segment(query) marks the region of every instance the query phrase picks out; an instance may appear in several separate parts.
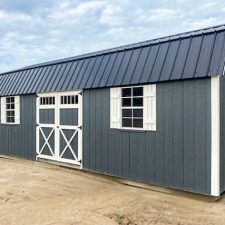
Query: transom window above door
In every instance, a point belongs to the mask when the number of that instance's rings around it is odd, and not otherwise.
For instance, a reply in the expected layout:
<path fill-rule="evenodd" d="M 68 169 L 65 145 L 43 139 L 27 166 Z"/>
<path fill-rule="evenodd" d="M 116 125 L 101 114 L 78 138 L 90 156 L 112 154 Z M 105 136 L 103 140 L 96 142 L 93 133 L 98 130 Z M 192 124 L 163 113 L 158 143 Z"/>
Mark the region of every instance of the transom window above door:
<path fill-rule="evenodd" d="M 55 97 L 51 96 L 52 97 L 40 97 L 40 105 L 54 105 L 55 103 Z"/>
<path fill-rule="evenodd" d="M 71 105 L 78 104 L 78 95 L 63 95 L 65 96 L 61 96 L 60 100 L 60 104 L 65 105 Z"/>

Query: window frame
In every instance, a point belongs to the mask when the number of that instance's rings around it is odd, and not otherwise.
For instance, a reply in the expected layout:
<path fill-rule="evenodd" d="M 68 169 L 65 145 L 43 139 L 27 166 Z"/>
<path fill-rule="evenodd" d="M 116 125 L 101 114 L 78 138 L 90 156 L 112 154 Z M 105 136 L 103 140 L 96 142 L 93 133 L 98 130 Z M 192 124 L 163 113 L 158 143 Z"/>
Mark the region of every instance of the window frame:
<path fill-rule="evenodd" d="M 144 101 L 144 85 L 141 85 L 137 86 L 130 86 L 122 87 L 120 88 L 121 92 L 121 96 L 120 115 L 120 129 L 126 130 L 130 130 L 145 131 L 144 124 L 144 106 L 145 108 Z M 132 120 L 132 127 L 124 127 L 123 124 L 123 118 L 127 118 L 125 117 L 123 117 L 122 112 L 123 114 L 123 109 L 129 109 L 133 111 L 135 109 L 142 109 L 143 116 L 141 117 L 133 117 L 133 114 L 132 117 L 126 117 L 129 118 Z M 131 98 L 131 102 L 133 100 L 133 98 L 142 98 L 143 104 L 142 106 L 132 106 L 132 103 L 131 104 L 131 106 L 123 106 L 122 104 L 122 100 L 127 98 Z M 139 88 L 141 87 L 143 91 L 143 92 L 142 96 L 134 96 L 133 93 L 133 88 Z M 133 120 L 134 118 L 138 119 L 142 119 L 142 127 L 133 127 Z M 131 96 L 129 97 L 123 97 L 122 94 L 123 89 L 131 89 Z"/>
<path fill-rule="evenodd" d="M 15 121 L 16 117 L 16 111 L 15 100 L 15 96 L 9 96 L 5 97 L 5 124 L 16 124 L 16 119 Z M 7 112 L 14 112 L 14 116 L 7 116 Z M 14 122 L 7 122 L 7 118 L 13 118 Z M 12 109 L 13 108 L 9 108 L 8 110 L 7 105 L 12 105 L 10 106 L 14 105 L 14 108 Z M 10 101 L 11 102 L 7 103 L 7 99 L 10 99 Z M 11 101 L 12 97 L 13 99 L 13 101 Z"/>
<path fill-rule="evenodd" d="M 3 96 L 5 97 L 1 97 L 1 124 L 10 125 L 19 125 L 20 123 L 20 96 Z M 7 122 L 7 118 L 11 118 L 9 117 L 14 118 L 14 122 Z M 7 109 L 7 105 L 12 105 L 10 104 L 14 104 L 14 109 L 8 108 L 10 109 Z M 14 112 L 14 115 L 12 116 L 7 116 L 7 112 Z M 6 100 L 10 98 L 12 98 L 14 99 L 13 103 L 11 100 L 8 104 Z M 2 119 L 2 116 L 4 115 L 4 119 Z M 3 101 L 4 98 L 4 104 L 2 103 Z M 3 113 L 4 110 L 4 114 Z"/>

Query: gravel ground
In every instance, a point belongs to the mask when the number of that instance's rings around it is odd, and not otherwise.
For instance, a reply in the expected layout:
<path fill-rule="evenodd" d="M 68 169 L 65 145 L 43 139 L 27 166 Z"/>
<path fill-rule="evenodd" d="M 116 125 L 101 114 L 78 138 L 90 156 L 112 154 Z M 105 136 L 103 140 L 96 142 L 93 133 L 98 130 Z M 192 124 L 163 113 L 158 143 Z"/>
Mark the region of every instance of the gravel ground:
<path fill-rule="evenodd" d="M 122 184 L 115 180 L 105 177 L 52 165 L 46 163 L 34 162 L 24 160 L 0 158 L 0 225 L 73 225 L 77 224 L 104 225 L 132 225 L 137 224 L 182 225 L 186 224 L 193 225 L 197 225 L 201 224 L 206 225 L 225 225 L 225 198 L 223 195 L 218 201 L 214 202 L 210 198 L 178 191 L 171 191 L 163 192 L 170 189 L 157 188 L 153 187 L 154 190 L 149 190 L 126 185 Z"/>

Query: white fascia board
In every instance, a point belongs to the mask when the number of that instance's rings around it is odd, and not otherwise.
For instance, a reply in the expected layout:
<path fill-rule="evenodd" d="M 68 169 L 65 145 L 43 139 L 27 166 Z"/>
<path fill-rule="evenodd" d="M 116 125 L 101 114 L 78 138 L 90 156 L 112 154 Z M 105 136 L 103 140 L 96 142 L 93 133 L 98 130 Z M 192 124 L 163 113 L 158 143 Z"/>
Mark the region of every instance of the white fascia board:
<path fill-rule="evenodd" d="M 211 77 L 211 195 L 214 196 L 220 196 L 220 76 L 215 76 Z"/>

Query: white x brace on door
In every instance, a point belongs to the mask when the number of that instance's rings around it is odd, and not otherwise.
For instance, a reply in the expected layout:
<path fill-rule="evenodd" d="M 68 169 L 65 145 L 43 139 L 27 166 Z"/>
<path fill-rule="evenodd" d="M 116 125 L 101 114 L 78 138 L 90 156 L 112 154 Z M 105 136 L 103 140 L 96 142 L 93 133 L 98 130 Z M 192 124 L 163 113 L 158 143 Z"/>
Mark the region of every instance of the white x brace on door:
<path fill-rule="evenodd" d="M 37 109 L 36 118 L 37 122 L 36 139 L 36 145 L 37 159 L 40 158 L 51 160 L 79 165 L 82 165 L 82 91 L 72 91 L 74 92 L 50 93 L 38 94 L 37 101 L 36 99 Z"/>

